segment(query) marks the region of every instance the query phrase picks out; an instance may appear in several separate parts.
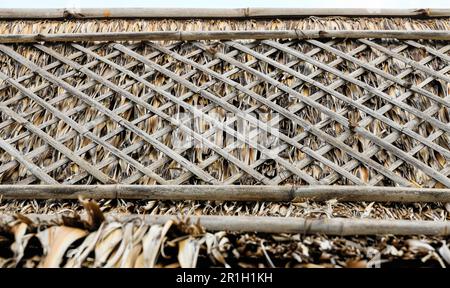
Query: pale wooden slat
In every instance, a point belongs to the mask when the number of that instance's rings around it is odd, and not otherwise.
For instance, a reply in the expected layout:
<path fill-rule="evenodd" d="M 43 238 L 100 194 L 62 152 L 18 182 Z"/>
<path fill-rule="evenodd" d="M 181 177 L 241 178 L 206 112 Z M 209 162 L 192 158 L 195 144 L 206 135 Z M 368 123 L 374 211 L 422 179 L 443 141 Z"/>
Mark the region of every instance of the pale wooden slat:
<path fill-rule="evenodd" d="M 19 83 L 11 79 L 8 79 L 9 82 L 27 96 L 43 107 L 72 128 L 77 131 L 80 135 L 89 139 L 104 147 L 109 151 L 125 161 L 129 162 L 134 165 L 159 182 L 164 184 L 167 182 L 155 173 L 150 170 L 151 169 L 146 168 L 137 161 L 125 154 L 121 151 L 109 143 L 103 140 L 91 132 L 85 127 L 82 126 L 60 111 L 35 94 L 29 91 Z M 85 170 L 91 175 L 98 179 L 100 172 L 94 167 Z M 0 78 L 7 76 L 0 72 Z M 111 178 L 108 182 L 114 182 Z M 76 153 L 73 154 L 79 157 Z M 94 171 L 94 174 L 91 173 Z"/>
<path fill-rule="evenodd" d="M 310 234 L 320 234 L 341 236 L 358 235 L 422 235 L 445 236 L 450 235 L 450 221 L 412 220 L 374 219 L 334 218 L 328 219 L 289 217 L 257 216 L 223 216 L 209 215 L 198 216 L 190 215 L 187 220 L 191 223 L 198 223 L 208 231 L 223 231 L 271 233 Z M 143 223 L 147 225 L 163 225 L 169 221 L 178 221 L 180 216 L 174 215 L 151 215 L 129 214 L 115 214 L 111 213 L 105 215 L 106 223 L 110 222 L 129 223 Z M 64 223 L 59 215 L 25 214 L 27 218 L 37 223 Z M 5 214 L 0 216 L 0 222 L 7 223 L 13 222 L 16 218 L 12 215 Z"/>
<path fill-rule="evenodd" d="M 196 170 L 196 175 L 205 178 L 210 178 L 205 182 L 217 182 L 211 175 L 205 175 L 206 173 L 200 169 L 195 169 L 190 163 L 190 162 L 174 152 L 169 148 L 158 141 L 152 136 L 145 132 L 140 130 L 139 128 L 121 117 L 113 113 L 102 105 L 94 100 L 89 96 L 44 70 L 15 52 L 11 49 L 3 45 L 0 45 L 0 50 L 16 60 L 23 65 L 35 72 L 40 74 L 44 78 L 78 97 L 83 101 L 91 105 L 102 113 L 106 115 L 119 124 L 126 127 L 130 130 L 138 135 L 163 152 L 173 157 L 179 161 L 188 169 Z M 66 59 L 60 58 L 59 60 L 63 62 L 71 61 Z M 150 173 L 154 172 L 148 171 Z"/>
<path fill-rule="evenodd" d="M 252 91 L 240 85 L 236 82 L 216 72 L 182 56 L 157 44 L 153 43 L 152 42 L 151 46 L 189 65 L 198 69 L 203 72 L 208 74 L 221 81 L 235 88 L 252 97 L 262 97 Z M 284 135 L 276 133 L 274 136 L 278 136 L 281 140 L 285 141 L 294 147 L 305 153 L 309 156 L 315 159 L 328 166 L 334 170 L 350 180 L 356 184 L 365 185 L 360 179 L 344 170 L 334 163 L 321 155 L 319 155 L 309 148 L 301 145 L 297 142 Z M 277 156 L 272 159 L 285 166 L 284 162 L 285 160 Z M 273 156 L 277 154 L 272 153 Z M 282 162 L 280 162 L 280 158 Z"/>
<path fill-rule="evenodd" d="M 117 32 L 81 33 L 47 34 L 43 33 L 37 34 L 4 34 L 0 35 L 0 43 L 6 44 L 11 43 L 59 42 L 77 42 L 100 41 L 171 41 L 221 40 L 252 39 L 256 40 L 271 39 L 307 39 L 340 38 L 349 39 L 374 38 L 387 38 L 417 40 L 425 39 L 432 40 L 450 40 L 450 32 L 445 30 L 420 31 L 402 30 L 307 30 L 295 29 L 293 30 L 253 30 L 239 31 L 235 30 L 221 31 L 165 31 L 143 32 Z"/>
<path fill-rule="evenodd" d="M 0 138 L 0 148 L 2 149 L 13 157 L 24 166 L 30 172 L 43 182 L 49 184 L 54 184 L 59 185 L 58 182 L 48 175 L 40 168 L 36 165 L 34 163 L 21 153 L 14 147 L 9 144 L 3 139 Z M 0 111 L 4 107 L 0 103 Z"/>
<path fill-rule="evenodd" d="M 9 108 L 1 104 L 0 105 L 0 110 L 7 115 L 12 118 L 18 123 L 23 126 L 34 134 L 41 138 L 55 149 L 70 159 L 93 176 L 102 182 L 106 184 L 116 183 L 114 180 L 110 178 L 102 172 L 97 170 L 89 163 L 74 153 L 69 149 L 44 132 Z M 4 74 L 0 72 L 0 77 L 3 78 Z M 36 174 L 37 177 L 41 177 L 42 175 Z"/>
<path fill-rule="evenodd" d="M 104 79 L 100 76 L 76 63 L 65 60 L 56 52 L 42 45 L 35 45 L 35 46 L 54 57 L 56 57 L 61 61 L 65 61 L 66 64 L 82 72 L 111 89 L 119 93 L 134 102 L 144 107 L 156 115 L 178 127 L 204 144 L 243 169 L 258 180 L 266 184 L 270 184 L 270 180 L 264 176 L 256 172 L 234 156 L 222 150 L 221 148 L 186 126 L 179 121 L 172 118 L 141 99 L 135 96 L 111 82 Z M 158 141 L 158 145 L 162 148 L 166 148 L 163 152 L 202 179 L 208 182 L 217 184 L 218 182 L 215 178 L 211 176 L 196 165 L 192 163 L 175 152 Z M 112 66 L 131 77 L 138 78 L 130 71 L 125 69 L 111 61 L 103 58 L 97 55 L 98 59 Z M 168 97 L 172 100 L 179 101 L 177 98 L 151 84 L 144 79 L 139 77 L 139 81 L 146 84 L 153 90 Z M 192 108 L 192 106 L 186 104 L 186 108 Z M 137 132 L 143 134 L 148 134 L 142 131 Z M 182 100 L 178 103 L 184 103 Z"/>
<path fill-rule="evenodd" d="M 450 82 L 450 77 L 435 71 L 432 69 L 420 64 L 417 62 L 413 60 L 394 52 L 389 49 L 371 41 L 366 39 L 359 39 L 359 41 L 384 53 L 394 58 L 403 62 L 408 65 L 413 67 L 418 70 L 423 72 L 428 75 L 432 76 L 437 79 L 440 79 L 448 83 Z"/>
<path fill-rule="evenodd" d="M 309 132 L 324 140 L 330 144 L 342 150 L 353 157 L 359 160 L 388 177 L 395 182 L 399 183 L 404 186 L 408 186 L 412 184 L 388 170 L 384 166 L 377 163 L 365 155 L 354 150 L 341 141 L 338 140 L 330 136 L 319 129 L 311 125 L 296 115 L 277 105 L 275 106 L 271 101 L 266 104 L 267 105 L 286 117 L 294 121 L 305 129 L 305 131 Z M 216 56 L 260 78 L 292 95 L 294 95 L 300 100 L 321 111 L 348 127 L 347 119 L 326 108 L 312 100 L 308 97 L 304 97 L 296 91 L 256 70 L 246 66 L 232 58 L 226 56 L 221 53 L 216 53 Z M 267 62 L 274 66 L 280 66 L 278 62 L 272 60 L 252 50 L 250 51 L 244 46 L 240 45 L 239 50 L 249 53 L 253 53 L 254 57 Z M 316 82 L 302 76 L 302 80 L 308 82 Z M 290 74 L 292 69 L 281 66 L 281 70 L 289 69 Z M 334 91 L 323 87 L 329 92 L 334 95 Z M 260 102 L 267 102 L 264 97 Z"/>
<path fill-rule="evenodd" d="M 390 74 L 385 72 L 354 57 L 352 57 L 341 51 L 323 43 L 319 41 L 313 40 L 306 40 L 310 43 L 322 48 L 362 67 L 380 76 L 396 83 L 402 86 L 441 104 L 449 108 L 450 108 L 450 104 L 438 96 L 424 89 L 420 88 L 415 85 L 406 81 L 397 79 L 397 78 Z M 442 125 L 436 119 L 429 117 L 429 115 L 423 113 L 419 110 L 412 107 L 404 103 L 395 103 L 395 105 L 401 107 L 409 112 L 414 114 L 426 119 L 436 126 Z M 439 74 L 429 69 L 434 73 L 424 72 L 436 78 L 440 78 Z M 371 42 L 361 39 L 360 41 L 366 44 L 369 43 L 377 45 Z M 391 54 L 387 53 L 386 54 L 391 56 L 394 55 L 399 55 L 391 51 Z M 449 127 L 440 128 L 444 130 Z M 448 78 L 447 76 L 442 78 Z M 439 77 L 435 76 L 438 75 Z"/>

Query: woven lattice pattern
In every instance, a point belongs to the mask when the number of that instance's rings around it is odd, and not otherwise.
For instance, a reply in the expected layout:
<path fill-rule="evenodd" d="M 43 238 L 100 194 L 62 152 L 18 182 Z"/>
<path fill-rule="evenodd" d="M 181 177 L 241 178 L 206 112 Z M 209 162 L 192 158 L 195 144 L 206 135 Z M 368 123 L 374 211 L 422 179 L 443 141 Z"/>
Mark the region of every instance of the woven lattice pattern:
<path fill-rule="evenodd" d="M 318 184 L 450 187 L 448 160 L 450 156 L 449 137 L 450 46 L 440 41 L 354 40 L 298 40 L 282 40 L 160 43 L 156 42 L 135 43 L 0 45 L 0 112 L 1 116 L 0 131 L 0 182 L 24 184 L 50 183 L 81 184 L 110 183 L 139 184 L 213 184 L 314 185 Z"/>

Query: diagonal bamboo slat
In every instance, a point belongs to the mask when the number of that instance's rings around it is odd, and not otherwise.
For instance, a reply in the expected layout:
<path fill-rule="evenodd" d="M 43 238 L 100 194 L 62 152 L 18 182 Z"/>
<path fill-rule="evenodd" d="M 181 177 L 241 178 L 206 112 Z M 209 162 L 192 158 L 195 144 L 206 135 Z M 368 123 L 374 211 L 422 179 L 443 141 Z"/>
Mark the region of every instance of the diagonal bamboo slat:
<path fill-rule="evenodd" d="M 416 35 L 412 32 L 360 31 L 319 32 L 312 31 L 299 35 L 300 30 L 256 33 L 225 33 L 126 34 L 102 35 L 99 41 L 107 39 L 115 42 L 91 43 L 90 35 L 0 37 L 0 60 L 5 64 L 0 71 L 0 156 L 0 184 L 84 184 L 217 185 L 264 185 L 269 186 L 337 185 L 450 188 L 450 106 L 449 102 L 450 76 L 448 35 L 445 31 Z"/>

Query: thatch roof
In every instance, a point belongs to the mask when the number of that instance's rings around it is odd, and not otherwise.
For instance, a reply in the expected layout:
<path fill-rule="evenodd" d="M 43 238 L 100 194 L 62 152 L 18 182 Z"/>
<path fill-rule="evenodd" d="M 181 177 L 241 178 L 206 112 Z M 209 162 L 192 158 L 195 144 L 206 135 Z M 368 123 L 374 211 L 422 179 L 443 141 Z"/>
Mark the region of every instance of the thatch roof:
<path fill-rule="evenodd" d="M 0 51 L 0 148 L 0 183 L 13 185 L 0 190 L 0 214 L 72 214 L 82 212 L 82 207 L 74 200 L 41 200 L 46 197 L 73 199 L 96 189 L 83 187 L 71 190 L 59 184 L 77 185 L 81 184 L 198 185 L 185 190 L 185 196 L 175 188 L 174 199 L 210 200 L 206 201 L 158 201 L 169 197 L 156 196 L 173 190 L 165 186 L 136 201 L 141 192 L 122 186 L 101 190 L 100 210 L 112 213 L 164 215 L 241 215 L 314 218 L 358 218 L 443 221 L 444 227 L 450 218 L 450 208 L 443 203 L 449 196 L 450 187 L 449 110 L 450 73 L 449 18 L 333 17 L 288 19 L 134 19 L 4 20 L 0 22 Z M 186 234 L 192 245 L 201 245 L 198 265 L 269 266 L 271 260 L 278 266 L 336 265 L 341 266 L 362 265 L 377 255 L 389 261 L 426 256 L 442 266 L 446 262 L 445 235 L 426 239 L 432 246 L 404 237 L 345 237 L 205 232 L 198 226 L 186 232 L 180 223 L 169 240 Z M 24 225 L 9 221 L 0 234 L 6 245 L 0 247 L 0 266 L 15 266 L 9 247 L 18 229 L 32 238 L 37 225 L 42 228 L 49 224 L 34 224 L 19 216 Z M 140 265 L 142 239 L 152 231 L 160 230 L 162 226 L 129 224 L 136 222 L 106 221 L 103 226 L 122 227 L 121 233 L 136 234 L 137 244 L 132 264 L 119 257 L 110 265 Z M 195 38 L 199 31 L 242 31 L 245 40 Z M 346 188 L 324 194 L 319 185 L 331 186 L 352 185 L 355 203 L 336 201 Z M 265 193 L 234 191 L 232 186 L 247 185 L 268 185 Z M 85 244 L 95 236 L 97 227 L 76 231 Z M 190 35 L 189 41 L 175 41 L 171 33 L 159 34 L 154 31 L 181 31 Z M 286 33 L 290 37 L 253 37 L 254 30 Z M 174 264 L 177 244 L 169 242 L 172 258 L 159 265 Z M 318 202 L 303 198 L 305 186 L 311 187 Z M 214 243 L 232 243 L 220 246 L 221 252 L 210 257 L 212 238 Z M 32 267 L 42 260 L 40 254 L 19 264 Z M 95 261 L 88 252 L 78 265 L 92 266 Z M 257 252 L 245 261 L 246 247 L 255 243 Z M 43 191 L 26 185 L 43 183 L 54 185 Z M 76 33 L 77 42 L 66 42 L 67 33 Z M 374 203 L 381 197 L 387 201 L 432 203 Z M 364 36 L 364 31 L 380 33 L 377 37 Z M 132 195 L 133 200 L 115 199 L 121 195 Z M 120 41 L 94 41 L 118 36 Z M 368 186 L 389 187 L 376 192 Z M 356 31 L 363 36 L 345 37 Z M 250 200 L 254 202 L 235 202 L 222 200 Z M 354 250 L 344 246 L 356 242 Z M 81 227 L 72 220 L 68 226 Z M 143 41 L 146 36 L 159 41 Z M 289 250 L 292 243 L 297 243 L 297 248 Z M 203 116 L 189 121 L 194 114 Z"/>

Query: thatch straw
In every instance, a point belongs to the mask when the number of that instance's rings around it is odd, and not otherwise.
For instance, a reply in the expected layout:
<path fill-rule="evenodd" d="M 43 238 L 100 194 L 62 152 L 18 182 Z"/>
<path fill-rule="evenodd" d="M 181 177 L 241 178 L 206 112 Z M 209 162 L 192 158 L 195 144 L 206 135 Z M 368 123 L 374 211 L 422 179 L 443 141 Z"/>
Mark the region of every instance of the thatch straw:
<path fill-rule="evenodd" d="M 449 252 L 446 242 L 439 238 L 405 238 L 389 236 L 365 238 L 359 237 L 346 237 L 308 236 L 300 234 L 274 234 L 270 236 L 262 234 L 238 234 L 221 231 L 212 233 L 188 218 L 172 218 L 172 220 L 152 217 L 146 217 L 161 223 L 142 221 L 143 217 L 133 217 L 119 221 L 112 219 L 106 220 L 95 203 L 82 200 L 82 204 L 88 213 L 85 220 L 76 217 L 64 217 L 54 221 L 36 222 L 36 217 L 17 215 L 17 220 L 4 224 L 0 223 L 0 252 L 0 267 L 196 267 L 263 267 L 267 266 L 272 267 L 377 267 L 389 261 L 393 265 L 408 266 L 407 260 L 422 258 L 422 265 L 437 265 L 445 268 L 449 263 Z M 288 218 L 274 218 L 279 223 L 294 223 Z M 215 230 L 219 227 L 213 221 L 204 223 Z M 315 229 L 314 220 L 308 229 Z M 253 221 L 253 226 L 263 223 Z"/>
<path fill-rule="evenodd" d="M 97 180 L 84 170 L 93 168 L 78 160 L 80 156 L 115 181 L 126 184 L 153 184 L 171 180 L 173 184 L 256 184 L 260 182 L 275 184 L 371 184 L 440 187 L 448 183 L 447 152 L 449 144 L 448 135 L 447 89 L 446 84 L 432 78 L 448 79 L 447 48 L 443 42 L 435 41 L 407 44 L 381 40 L 373 41 L 394 51 L 396 60 L 354 40 L 335 40 L 329 43 L 302 41 L 289 44 L 292 49 L 305 55 L 301 60 L 288 51 L 273 50 L 269 42 L 252 42 L 245 46 L 224 42 L 205 42 L 206 47 L 215 46 L 216 52 L 211 54 L 209 48 L 189 42 L 159 46 L 155 44 L 95 46 L 88 54 L 88 45 L 2 46 L 2 73 L 5 82 L 0 85 L 0 96 L 9 110 L 3 109 L 7 118 L 1 125 L 1 136 L 11 145 L 57 181 L 69 184 L 95 184 Z M 254 140 L 240 138 L 234 144 L 211 128 L 211 123 L 225 123 L 236 126 L 224 129 L 227 136 L 237 128 L 250 129 L 254 124 L 269 123 L 282 131 L 282 145 L 250 147 Z M 199 139 L 212 140 L 203 148 L 179 148 L 184 139 L 172 116 L 181 111 L 200 111 L 206 118 L 196 124 Z M 0 167 L 0 182 L 5 183 L 30 184 L 38 182 L 19 162 L 4 153 Z M 49 138 L 37 137 L 36 126 L 77 154 L 67 159 L 55 143 L 48 145 Z M 42 108 L 40 97 L 62 112 L 57 113 Z M 345 76 L 348 71 L 360 65 L 361 60 L 370 71 L 360 68 Z M 327 72 L 310 63 L 328 63 Z M 335 71 L 342 73 L 347 81 L 336 79 Z M 347 54 L 346 60 L 336 56 L 337 50 Z M 27 130 L 9 117 L 23 120 Z M 419 71 L 407 67 L 405 56 Z M 408 114 L 398 108 L 397 103 L 409 108 Z M 277 156 L 270 155 L 269 149 L 276 149 Z M 363 83 L 370 83 L 374 88 L 366 89 Z M 271 142 L 270 136 L 257 141 Z M 276 117 L 275 112 L 283 113 L 281 118 Z M 216 145 L 228 148 L 218 151 Z M 97 179 L 110 180 L 98 174 Z M 149 65 L 156 70 L 146 71 Z M 387 72 L 391 75 L 388 80 L 384 76 Z M 54 57 L 65 63 L 54 62 Z M 150 60 L 142 59 L 148 53 Z M 353 127 L 359 121 L 361 127 Z M 115 148 L 123 150 L 119 155 Z"/>

